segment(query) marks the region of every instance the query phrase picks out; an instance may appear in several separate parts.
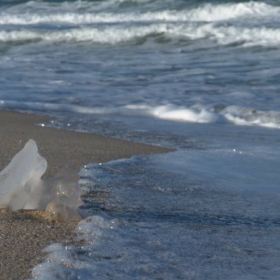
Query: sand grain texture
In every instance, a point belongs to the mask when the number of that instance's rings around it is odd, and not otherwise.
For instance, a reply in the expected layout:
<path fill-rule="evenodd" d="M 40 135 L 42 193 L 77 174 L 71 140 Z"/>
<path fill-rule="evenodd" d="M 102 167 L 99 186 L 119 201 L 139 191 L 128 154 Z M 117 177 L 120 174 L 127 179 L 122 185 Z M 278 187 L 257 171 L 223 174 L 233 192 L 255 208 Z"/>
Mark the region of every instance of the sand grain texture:
<path fill-rule="evenodd" d="M 38 263 L 43 261 L 43 255 L 41 250 L 52 243 L 60 243 L 67 244 L 70 240 L 72 243 L 74 236 L 74 230 L 77 224 L 78 223 L 56 223 L 47 221 L 41 217 L 42 211 L 27 211 L 25 210 L 13 211 L 2 209 L 0 211 L 0 279 L 25 279 L 31 276 L 30 273 L 31 269 Z"/>

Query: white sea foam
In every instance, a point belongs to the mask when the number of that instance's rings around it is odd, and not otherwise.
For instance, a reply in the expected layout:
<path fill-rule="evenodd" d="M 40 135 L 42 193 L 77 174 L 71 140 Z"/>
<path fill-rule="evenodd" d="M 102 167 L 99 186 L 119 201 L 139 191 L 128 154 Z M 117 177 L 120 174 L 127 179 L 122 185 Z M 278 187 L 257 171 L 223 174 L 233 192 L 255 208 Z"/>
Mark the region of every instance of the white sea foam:
<path fill-rule="evenodd" d="M 162 36 L 175 41 L 179 38 L 184 38 L 190 40 L 205 39 L 213 41 L 221 45 L 238 44 L 248 47 L 255 46 L 279 46 L 280 40 L 280 30 L 272 28 L 248 28 L 229 26 L 230 27 L 216 26 L 212 24 L 204 24 L 199 26 L 196 24 L 181 25 L 169 24 L 154 24 L 147 26 L 132 26 L 124 28 L 118 27 L 108 27 L 96 28 L 92 27 L 74 28 L 61 31 L 36 31 L 26 30 L 0 31 L 0 42 L 24 42 L 32 41 L 57 42 L 89 42 L 107 44 L 115 44 L 129 42 L 138 39 L 144 38 L 148 36 Z"/>
<path fill-rule="evenodd" d="M 228 4 L 216 5 L 206 4 L 194 9 L 182 11 L 172 10 L 165 10 L 153 12 L 144 12 L 110 13 L 106 12 L 92 13 L 79 13 L 79 7 L 76 7 L 78 11 L 68 11 L 64 9 L 63 14 L 51 9 L 49 12 L 40 11 L 40 13 L 36 13 L 36 11 L 16 14 L 3 13 L 0 17 L 0 24 L 4 25 L 7 24 L 25 25 L 45 23 L 73 24 L 75 25 L 95 23 L 109 23 L 132 22 L 212 22 L 236 19 L 242 17 L 261 18 L 275 16 L 279 14 L 280 9 L 264 3 L 248 2 L 250 3 Z"/>
<path fill-rule="evenodd" d="M 253 46 L 279 46 L 280 38 L 280 28 L 262 25 L 262 27 L 251 27 L 247 25 L 238 25 L 232 24 L 232 20 L 241 18 L 244 22 L 248 22 L 248 18 L 256 20 L 271 20 L 275 23 L 280 12 L 280 8 L 260 2 L 253 2 L 229 4 L 206 4 L 189 10 L 172 10 L 146 11 L 108 12 L 92 10 L 88 5 L 99 6 L 113 4 L 117 1 L 108 1 L 97 4 L 79 1 L 72 3 L 65 3 L 57 5 L 48 5 L 44 3 L 29 2 L 17 10 L 5 10 L 0 16 L 0 25 L 9 25 L 0 31 L 0 42 L 22 42 L 31 41 L 60 42 L 89 42 L 107 44 L 116 44 L 155 35 L 175 42 L 179 39 L 195 40 L 202 39 L 213 41 L 221 45 L 238 44 L 248 47 Z M 32 27 L 42 24 L 51 24 L 52 28 L 38 30 Z M 230 24 L 220 24 L 219 21 L 229 21 Z M 66 25 L 64 29 L 60 29 L 61 25 Z M 11 24 L 16 26 L 11 30 Z M 31 29 L 28 25 L 32 25 Z"/>
<path fill-rule="evenodd" d="M 38 265 L 32 270 L 32 274 L 35 279 L 65 279 L 65 277 L 68 279 L 92 279 L 92 276 L 100 273 L 104 269 L 108 269 L 108 267 L 102 269 L 98 264 L 94 263 L 91 259 L 100 250 L 95 250 L 100 244 L 107 243 L 108 252 L 106 253 L 106 249 L 99 253 L 102 255 L 105 254 L 113 258 L 117 258 L 116 254 L 118 253 L 119 247 L 123 241 L 117 239 L 121 237 L 118 231 L 118 227 L 119 221 L 116 219 L 105 219 L 102 217 L 96 215 L 81 221 L 77 227 L 78 239 L 86 241 L 86 245 L 82 247 L 84 248 L 86 253 L 85 258 L 81 259 L 73 257 L 76 254 L 74 246 L 65 247 L 60 244 L 53 244 L 44 249 L 44 252 L 48 254 L 44 263 Z M 116 253 L 112 251 L 116 249 Z"/>
<path fill-rule="evenodd" d="M 124 29 L 115 27 L 101 28 L 83 28 L 71 29 L 63 31 L 47 32 L 39 32 L 27 30 L 11 31 L 0 31 L 0 41 L 5 42 L 17 42 L 33 40 L 34 41 L 59 42 L 73 41 L 80 42 L 89 41 L 97 43 L 101 43 L 114 44 L 129 41 L 134 39 L 141 38 L 154 33 L 165 33 L 169 27 L 166 26 L 149 26 L 145 27 L 129 27 Z"/>
<path fill-rule="evenodd" d="M 160 107 L 152 108 L 151 110 L 151 114 L 158 118 L 177 121 L 185 121 L 190 122 L 205 123 L 209 123 L 224 122 L 225 118 L 221 115 L 210 112 L 204 109 L 200 110 L 170 106 L 158 106 Z"/>
<path fill-rule="evenodd" d="M 197 109 L 195 105 L 193 108 L 176 107 L 172 106 L 159 106 L 161 107 L 151 108 L 150 111 L 152 115 L 159 118 L 168 120 L 181 121 L 193 122 L 198 123 L 231 123 L 237 125 L 257 126 L 275 128 L 280 129 L 280 112 L 264 111 L 260 111 L 249 108 L 245 108 L 236 106 L 228 106 L 221 110 L 217 111 L 213 108 L 209 107 Z"/>
<path fill-rule="evenodd" d="M 219 28 L 215 28 L 215 32 L 212 34 L 219 44 L 226 45 L 230 44 L 239 43 L 246 47 L 257 46 L 278 46 L 280 42 L 280 30 L 271 28 L 247 28 L 229 27 L 225 28 L 221 27 Z M 210 34 L 212 31 L 210 29 Z"/>

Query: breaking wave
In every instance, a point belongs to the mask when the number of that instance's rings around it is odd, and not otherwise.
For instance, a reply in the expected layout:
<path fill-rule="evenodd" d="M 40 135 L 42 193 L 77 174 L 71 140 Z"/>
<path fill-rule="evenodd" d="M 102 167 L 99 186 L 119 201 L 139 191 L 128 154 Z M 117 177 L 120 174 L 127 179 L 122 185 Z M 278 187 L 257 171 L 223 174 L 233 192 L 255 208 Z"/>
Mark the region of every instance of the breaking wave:
<path fill-rule="evenodd" d="M 6 12 L 0 15 L 0 25 L 31 25 L 44 23 L 53 24 L 72 24 L 76 25 L 98 23 L 110 23 L 133 22 L 206 22 L 213 22 L 230 20 L 242 18 L 265 18 L 279 15 L 280 8 L 263 3 L 250 2 L 248 3 L 214 5 L 208 4 L 189 10 L 184 10 L 180 11 L 176 10 L 165 10 L 153 12 L 132 12 L 122 13 L 94 12 L 90 13 L 88 12 L 72 11 L 68 9 L 61 12 L 58 12 L 52 8 L 48 12 L 40 11 L 41 13 L 30 11 L 24 13 L 10 14 Z"/>
<path fill-rule="evenodd" d="M 90 27 L 78 28 L 56 31 L 36 31 L 26 30 L 0 31 L 0 42 L 17 42 L 22 43 L 32 41 L 61 42 L 70 42 L 68 41 L 84 42 L 89 41 L 94 43 L 113 44 L 123 43 L 135 40 L 146 39 L 150 36 L 157 41 L 158 37 L 165 39 L 159 42 L 176 42 L 181 39 L 189 41 L 201 39 L 210 40 L 220 45 L 238 44 L 246 47 L 257 46 L 278 46 L 280 42 L 280 29 L 266 28 L 252 28 L 216 26 L 212 24 L 204 24 L 199 26 L 196 24 L 185 25 L 163 24 L 154 24 L 147 26 L 130 26 L 125 28 L 112 26 L 98 28 Z"/>
<path fill-rule="evenodd" d="M 25 30 L 13 31 L 0 31 L 0 42 L 16 42 L 35 41 L 58 42 L 74 41 L 81 42 L 89 41 L 97 43 L 115 44 L 129 41 L 134 39 L 141 38 L 148 36 L 155 33 L 168 33 L 168 26 L 148 26 L 146 27 L 130 27 L 126 29 L 114 27 L 102 28 L 85 28 L 65 30 L 61 31 L 49 32 L 41 32 Z"/>
<path fill-rule="evenodd" d="M 33 41 L 62 42 L 76 41 L 81 42 L 89 42 L 105 44 L 115 44 L 137 40 L 136 44 L 145 42 L 147 36 L 158 37 L 164 40 L 154 40 L 164 43 L 202 39 L 213 41 L 221 45 L 235 44 L 245 46 L 278 46 L 280 41 L 279 17 L 280 7 L 258 2 L 215 4 L 204 4 L 196 7 L 185 9 L 179 9 L 173 6 L 168 10 L 164 5 L 161 10 L 137 9 L 120 10 L 109 9 L 110 4 L 124 2 L 113 0 L 112 1 L 90 2 L 79 1 L 70 3 L 69 2 L 52 4 L 44 2 L 28 2 L 15 9 L 6 9 L 0 15 L 0 23 L 2 27 L 0 33 L 0 42 L 14 42 L 21 43 Z M 137 4 L 145 3 L 150 1 L 137 0 Z M 103 6 L 108 8 L 97 10 Z"/>
<path fill-rule="evenodd" d="M 0 108 L 7 109 L 26 110 L 46 112 L 71 112 L 81 114 L 112 115 L 132 116 L 141 117 L 151 117 L 165 120 L 182 122 L 205 123 L 230 124 L 249 126 L 256 126 L 280 129 L 280 112 L 276 111 L 265 111 L 236 106 L 225 106 L 223 109 L 219 108 L 203 106 L 197 104 L 190 107 L 182 107 L 171 105 L 158 106 L 138 105 L 130 105 L 112 108 L 108 107 L 90 107 L 68 104 L 59 104 L 35 102 L 21 102 L 0 100 Z"/>
<path fill-rule="evenodd" d="M 199 108 L 201 109 L 169 106 L 160 106 L 152 109 L 151 110 L 152 115 L 162 119 L 178 121 L 182 121 L 200 123 L 229 123 L 237 125 L 257 126 L 280 129 L 280 112 L 270 111 L 265 111 L 257 110 L 249 108 L 245 108 L 236 106 L 228 106 L 221 110 L 218 110 L 214 108 Z"/>

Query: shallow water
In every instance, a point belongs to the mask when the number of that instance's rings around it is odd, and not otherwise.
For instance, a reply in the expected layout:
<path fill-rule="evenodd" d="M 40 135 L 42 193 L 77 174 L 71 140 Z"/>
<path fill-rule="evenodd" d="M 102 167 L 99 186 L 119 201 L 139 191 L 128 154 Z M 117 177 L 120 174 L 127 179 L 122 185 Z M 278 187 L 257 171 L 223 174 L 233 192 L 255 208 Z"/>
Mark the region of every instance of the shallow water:
<path fill-rule="evenodd" d="M 259 279 L 277 279 L 279 272 L 279 178 L 280 109 L 279 97 L 279 44 L 280 40 L 279 19 L 280 7 L 278 1 L 267 1 L 102 0 L 92 1 L 0 1 L 0 107 L 27 112 L 44 113 L 56 118 L 48 125 L 61 128 L 89 132 L 174 148 L 176 152 L 163 155 L 137 157 L 104 164 L 89 163 L 85 169 L 80 171 L 82 187 L 88 189 L 87 207 L 93 218 L 83 221 L 77 229 L 89 243 L 83 248 L 64 248 L 56 244 L 50 248 L 49 261 L 34 269 L 34 277 L 41 279 L 67 278 L 72 279 L 112 278 L 121 279 Z"/>
<path fill-rule="evenodd" d="M 221 181 L 224 179 L 216 176 L 210 180 L 207 176 L 207 171 L 200 177 L 193 170 L 169 169 L 172 157 L 178 164 L 183 153 L 177 152 L 169 155 L 144 156 L 102 164 L 91 164 L 80 171 L 81 179 L 80 184 L 89 191 L 86 199 L 91 217 L 84 220 L 78 225 L 77 232 L 88 244 L 80 248 L 63 247 L 56 245 L 47 248 L 48 255 L 47 262 L 36 267 L 33 272 L 40 279 L 62 275 L 71 279 L 92 279 L 93 276 L 99 279 L 132 279 L 243 279 L 277 279 L 279 272 L 278 262 L 280 249 L 278 245 L 280 223 L 279 214 L 279 193 L 275 196 L 265 192 L 260 194 L 249 189 L 238 192 L 234 189 L 222 189 Z M 228 176 L 229 185 L 240 184 L 246 185 L 252 179 L 248 173 L 245 179 L 238 176 Z"/>

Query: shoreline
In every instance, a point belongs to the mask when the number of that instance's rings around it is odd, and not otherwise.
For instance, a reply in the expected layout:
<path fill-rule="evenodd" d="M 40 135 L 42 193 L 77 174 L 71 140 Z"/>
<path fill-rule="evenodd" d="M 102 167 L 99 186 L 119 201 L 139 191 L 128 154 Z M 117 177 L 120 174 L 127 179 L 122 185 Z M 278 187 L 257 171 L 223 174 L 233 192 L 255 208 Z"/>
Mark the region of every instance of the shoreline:
<path fill-rule="evenodd" d="M 112 138 L 105 136 L 48 127 L 43 127 L 35 124 L 50 122 L 51 118 L 46 116 L 42 116 L 9 111 L 0 110 L 0 118 L 1 122 L 0 131 L 0 139 L 1 143 L 0 154 L 1 158 L 0 165 L 0 170 L 6 167 L 14 155 L 21 150 L 29 139 L 35 140 L 38 146 L 39 152 L 48 162 L 48 169 L 43 177 L 53 177 L 60 170 L 64 168 L 69 168 L 78 172 L 82 166 L 91 163 L 101 163 L 124 158 L 129 158 L 133 156 L 148 154 L 164 153 L 174 151 L 174 149 L 161 147 Z"/>
<path fill-rule="evenodd" d="M 5 168 L 16 153 L 21 150 L 28 140 L 32 139 L 36 141 L 39 149 L 39 153 L 48 161 L 48 168 L 44 177 L 54 177 L 58 171 L 66 167 L 78 172 L 82 166 L 91 163 L 107 162 L 113 160 L 132 157 L 138 155 L 164 153 L 172 151 L 172 149 L 137 143 L 91 134 L 46 127 L 35 125 L 37 123 L 45 123 L 50 121 L 50 117 L 43 117 L 41 116 L 1 110 L 0 115 L 1 124 L 0 129 L 0 139 L 1 143 L 0 156 L 0 167 L 2 171 Z M 1 250 L 0 257 L 0 268 L 1 278 L 6 279 L 25 279 L 31 277 L 31 269 L 37 264 L 43 261 L 44 254 L 40 251 L 52 243 L 61 243 L 74 242 L 75 233 L 73 232 L 78 222 L 66 223 L 58 223 L 50 222 L 42 218 L 41 211 L 30 211 L 24 210 L 12 211 L 4 209 L 0 209 L 0 246 Z"/>

